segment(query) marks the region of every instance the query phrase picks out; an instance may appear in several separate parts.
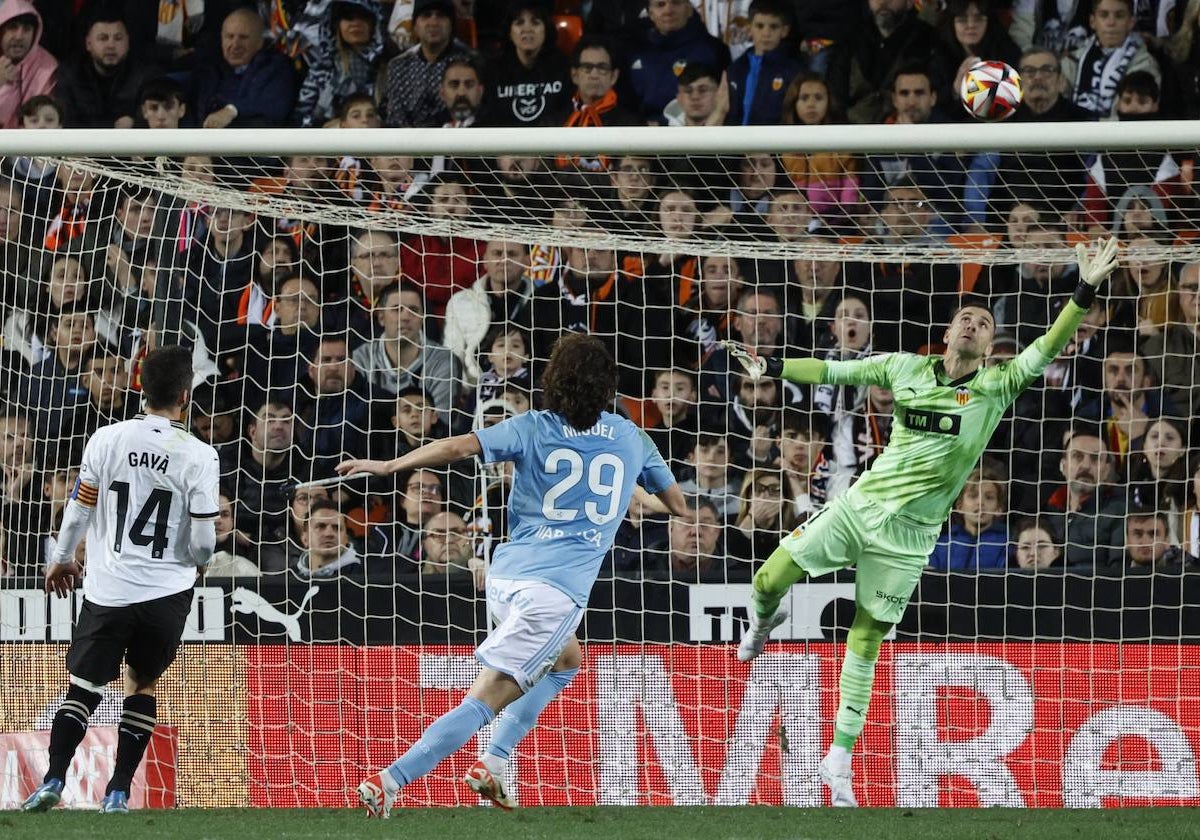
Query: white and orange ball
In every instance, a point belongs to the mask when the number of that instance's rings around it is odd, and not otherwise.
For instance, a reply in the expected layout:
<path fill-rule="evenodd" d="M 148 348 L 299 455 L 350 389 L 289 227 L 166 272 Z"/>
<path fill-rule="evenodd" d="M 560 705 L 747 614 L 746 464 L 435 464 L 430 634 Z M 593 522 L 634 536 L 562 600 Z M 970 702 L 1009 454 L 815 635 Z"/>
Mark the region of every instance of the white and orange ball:
<path fill-rule="evenodd" d="M 1021 103 L 1023 94 L 1020 76 L 1014 68 L 1004 62 L 985 60 L 975 64 L 967 70 L 961 81 L 959 93 L 963 107 L 973 116 L 984 121 L 999 121 L 1011 116 Z"/>

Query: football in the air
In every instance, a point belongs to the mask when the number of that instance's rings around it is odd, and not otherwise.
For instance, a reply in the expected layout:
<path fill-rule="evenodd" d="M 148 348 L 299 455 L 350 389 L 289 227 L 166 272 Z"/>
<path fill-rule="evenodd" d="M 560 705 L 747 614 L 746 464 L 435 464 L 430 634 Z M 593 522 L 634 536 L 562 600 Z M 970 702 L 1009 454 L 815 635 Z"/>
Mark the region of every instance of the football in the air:
<path fill-rule="evenodd" d="M 984 121 L 999 121 L 1011 116 L 1020 104 L 1023 96 L 1020 76 L 1014 68 L 1004 62 L 985 60 L 972 65 L 962 77 L 959 94 L 963 107 L 973 116 Z"/>

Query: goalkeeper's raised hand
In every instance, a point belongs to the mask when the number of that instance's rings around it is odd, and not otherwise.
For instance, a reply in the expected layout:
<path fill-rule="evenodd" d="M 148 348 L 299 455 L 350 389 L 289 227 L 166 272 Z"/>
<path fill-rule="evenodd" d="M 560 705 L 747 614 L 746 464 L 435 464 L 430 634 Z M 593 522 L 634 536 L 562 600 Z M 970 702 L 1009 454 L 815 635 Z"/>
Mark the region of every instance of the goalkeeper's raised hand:
<path fill-rule="evenodd" d="M 748 374 L 751 380 L 756 381 L 764 376 L 777 377 L 781 376 L 783 371 L 783 361 L 777 358 L 760 356 L 739 343 L 725 340 L 720 343 L 732 358 L 737 360 Z"/>
<path fill-rule="evenodd" d="M 1118 243 L 1116 236 L 1100 240 L 1094 257 L 1088 257 L 1088 248 L 1082 242 L 1076 246 L 1076 250 L 1080 281 L 1095 289 L 1107 278 L 1111 275 L 1118 265 L 1117 257 Z"/>

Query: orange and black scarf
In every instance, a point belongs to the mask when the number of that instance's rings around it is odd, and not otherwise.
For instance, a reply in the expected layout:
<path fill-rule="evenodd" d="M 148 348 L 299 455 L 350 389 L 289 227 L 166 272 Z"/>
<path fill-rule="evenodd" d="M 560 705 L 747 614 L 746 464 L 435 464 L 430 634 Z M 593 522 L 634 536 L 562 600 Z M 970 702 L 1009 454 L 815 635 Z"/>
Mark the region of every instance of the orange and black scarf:
<path fill-rule="evenodd" d="M 65 245 L 83 235 L 86 227 L 88 207 L 88 202 L 73 202 L 67 201 L 48 227 L 44 240 L 44 247 L 51 251 L 57 251 Z"/>
<path fill-rule="evenodd" d="M 572 99 L 573 110 L 564 127 L 603 127 L 602 116 L 615 108 L 618 103 L 615 91 L 610 89 L 603 97 L 591 104 L 583 104 L 577 95 Z M 608 166 L 608 158 L 604 156 L 587 159 L 562 155 L 557 158 L 558 168 L 566 168 L 573 165 L 579 168 L 591 170 L 606 170 Z"/>

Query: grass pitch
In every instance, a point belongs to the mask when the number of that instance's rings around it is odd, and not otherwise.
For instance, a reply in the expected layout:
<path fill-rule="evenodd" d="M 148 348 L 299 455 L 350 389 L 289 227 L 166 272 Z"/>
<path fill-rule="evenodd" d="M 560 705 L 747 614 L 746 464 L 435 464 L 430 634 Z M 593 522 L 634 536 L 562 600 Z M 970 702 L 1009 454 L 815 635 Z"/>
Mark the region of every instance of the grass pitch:
<path fill-rule="evenodd" d="M 1195 809 L 1051 810 L 992 809 L 918 810 L 889 809 L 813 810 L 759 807 L 715 808 L 608 808 L 528 808 L 509 814 L 486 808 L 398 809 L 389 821 L 369 820 L 354 810 L 211 810 L 143 811 L 124 816 L 102 816 L 94 812 L 57 811 L 47 814 L 0 813 L 0 837 L 15 840 L 159 840 L 341 840 L 415 838 L 422 840 L 565 840 L 789 840 L 903 840 L 907 838 L 1007 840 L 1018 838 L 1093 840 L 1135 840 L 1139 838 L 1200 838 L 1200 822 Z"/>

